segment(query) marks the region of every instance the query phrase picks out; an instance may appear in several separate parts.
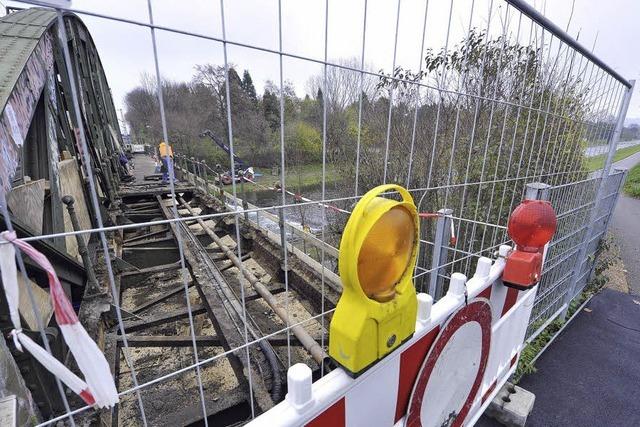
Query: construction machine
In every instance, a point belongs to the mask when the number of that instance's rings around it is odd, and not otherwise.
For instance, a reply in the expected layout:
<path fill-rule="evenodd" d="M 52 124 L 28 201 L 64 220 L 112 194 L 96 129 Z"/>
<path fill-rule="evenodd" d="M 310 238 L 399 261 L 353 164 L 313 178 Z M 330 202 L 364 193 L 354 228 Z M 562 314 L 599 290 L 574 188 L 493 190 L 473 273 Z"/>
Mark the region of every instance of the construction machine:
<path fill-rule="evenodd" d="M 200 138 L 208 137 L 219 147 L 232 156 L 234 163 L 235 178 L 231 179 L 233 175 L 231 169 L 224 172 L 217 171 L 218 175 L 217 180 L 226 185 L 231 184 L 235 179 L 235 182 L 246 181 L 253 181 L 254 177 L 254 171 L 253 167 L 247 167 L 246 163 L 238 156 L 234 153 L 232 153 L 230 147 L 225 143 L 216 135 L 211 130 L 207 129 L 200 133 Z M 220 169 L 219 164 L 217 169 Z"/>

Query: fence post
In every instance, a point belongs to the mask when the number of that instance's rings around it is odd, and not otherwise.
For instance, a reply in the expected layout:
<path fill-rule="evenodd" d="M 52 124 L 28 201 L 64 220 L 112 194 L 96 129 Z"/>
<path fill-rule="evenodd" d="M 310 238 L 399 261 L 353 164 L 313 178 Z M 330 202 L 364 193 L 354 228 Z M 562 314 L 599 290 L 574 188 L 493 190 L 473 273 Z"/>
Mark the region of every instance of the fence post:
<path fill-rule="evenodd" d="M 635 85 L 635 80 L 629 80 L 631 85 L 625 92 L 616 122 L 616 126 L 609 142 L 608 152 L 606 160 L 602 171 L 594 206 L 591 213 L 585 235 L 581 244 L 571 278 L 571 283 L 564 297 L 564 308 L 561 316 L 565 319 L 571 302 L 575 296 L 577 283 L 582 268 L 583 261 L 586 260 L 590 237 L 593 231 L 593 227 L 598 215 L 600 204 L 604 195 L 607 181 L 620 136 L 623 128 L 624 122 Z"/>
<path fill-rule="evenodd" d="M 608 228 L 614 211 L 619 199 L 621 189 L 625 183 L 628 173 L 628 168 L 619 167 L 614 168 L 614 172 L 622 173 L 620 184 L 618 186 L 616 194 L 611 205 L 611 209 L 608 216 L 606 221 L 604 230 L 606 231 Z"/>
<path fill-rule="evenodd" d="M 443 280 L 440 275 L 442 268 L 441 266 L 446 263 L 448 255 L 448 248 L 450 245 L 450 238 L 448 231 L 451 226 L 451 216 L 454 210 L 445 208 L 438 211 L 438 216 L 436 222 L 436 229 L 434 237 L 434 242 L 431 267 L 431 272 L 429 282 L 428 292 L 436 302 L 442 293 L 442 286 Z"/>
<path fill-rule="evenodd" d="M 278 219 L 280 235 L 281 240 L 282 252 L 282 257 L 283 263 L 286 256 L 287 247 L 286 244 L 286 234 L 283 208 L 279 208 L 278 211 Z"/>
<path fill-rule="evenodd" d="M 175 162 L 178 164 L 178 168 L 180 171 L 180 179 L 184 181 L 186 181 L 184 178 L 184 156 L 183 154 L 180 154 L 176 155 L 176 157 L 177 161 Z"/>
<path fill-rule="evenodd" d="M 550 185 L 538 182 L 526 184 L 525 197 L 526 200 L 543 200 L 548 201 L 549 199 L 551 186 Z"/>
<path fill-rule="evenodd" d="M 526 184 L 525 191 L 525 200 L 539 200 L 550 201 L 550 193 L 551 185 L 539 182 L 535 182 Z M 547 250 L 549 245 L 547 244 L 544 249 L 543 256 L 543 269 L 544 267 L 544 261 L 546 257 Z"/>
<path fill-rule="evenodd" d="M 189 171 L 193 178 L 193 185 L 197 188 L 196 174 L 195 170 L 196 172 L 195 160 L 193 156 L 190 157 L 191 164 L 191 168 L 188 168 Z"/>
<path fill-rule="evenodd" d="M 197 183 L 199 183 L 203 176 L 202 166 L 202 162 L 199 160 L 197 160 L 197 175 L 196 179 Z M 205 193 L 206 191 L 204 186 L 204 182 L 203 181 L 202 189 Z M 195 186 L 198 187 L 198 185 Z"/>
<path fill-rule="evenodd" d="M 208 182 L 207 167 L 206 162 L 203 158 L 202 163 L 203 176 L 204 184 L 204 190 L 205 194 L 208 194 L 209 192 L 209 186 Z"/>
<path fill-rule="evenodd" d="M 247 198 L 244 185 L 244 179 L 241 174 L 240 183 L 242 199 L 242 207 L 244 211 L 244 217 L 247 222 L 249 221 L 248 211 L 247 213 L 248 205 Z"/>

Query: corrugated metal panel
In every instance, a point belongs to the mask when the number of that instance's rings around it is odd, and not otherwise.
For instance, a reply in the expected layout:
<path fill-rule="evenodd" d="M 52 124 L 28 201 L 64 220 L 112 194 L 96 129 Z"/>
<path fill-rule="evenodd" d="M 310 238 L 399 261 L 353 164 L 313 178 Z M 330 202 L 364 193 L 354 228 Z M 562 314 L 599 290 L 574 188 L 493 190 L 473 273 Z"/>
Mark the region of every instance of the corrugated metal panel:
<path fill-rule="evenodd" d="M 33 8 L 10 14 L 0 19 L 0 111 L 4 110 L 8 98 L 22 70 L 42 35 L 56 18 L 56 12 L 49 10 L 37 8 Z"/>

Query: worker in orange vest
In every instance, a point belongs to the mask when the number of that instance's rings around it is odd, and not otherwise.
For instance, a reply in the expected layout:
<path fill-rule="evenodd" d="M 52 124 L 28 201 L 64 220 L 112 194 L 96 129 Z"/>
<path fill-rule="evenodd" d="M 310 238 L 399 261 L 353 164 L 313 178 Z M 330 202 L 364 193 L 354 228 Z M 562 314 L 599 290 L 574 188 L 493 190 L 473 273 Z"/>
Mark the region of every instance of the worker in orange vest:
<path fill-rule="evenodd" d="M 173 163 L 173 151 L 171 146 L 162 140 L 158 148 L 159 153 L 162 163 L 161 169 L 162 175 L 162 180 L 163 184 L 169 183 L 169 158 Z M 174 178 L 175 181 L 175 175 Z"/>

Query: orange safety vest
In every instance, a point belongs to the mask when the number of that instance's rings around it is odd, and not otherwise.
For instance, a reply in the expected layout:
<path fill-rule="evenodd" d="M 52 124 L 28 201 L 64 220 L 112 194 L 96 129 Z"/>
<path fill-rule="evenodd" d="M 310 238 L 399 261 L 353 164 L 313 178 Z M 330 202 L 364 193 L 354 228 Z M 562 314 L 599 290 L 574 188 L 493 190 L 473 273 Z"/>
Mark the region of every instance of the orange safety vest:
<path fill-rule="evenodd" d="M 166 157 L 168 152 L 169 157 L 173 158 L 173 152 L 172 147 L 165 143 L 166 142 L 161 142 L 159 145 L 159 153 L 161 158 Z"/>

